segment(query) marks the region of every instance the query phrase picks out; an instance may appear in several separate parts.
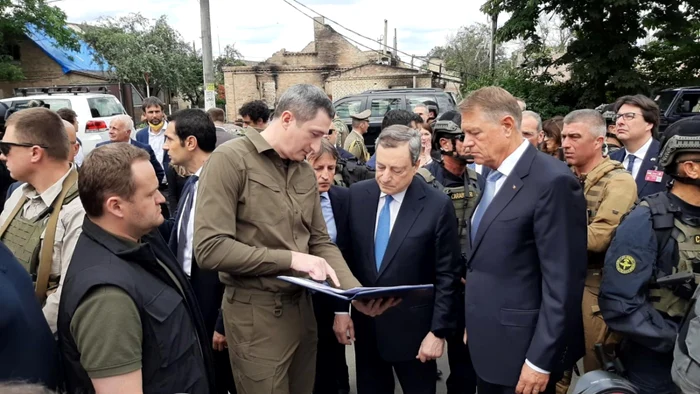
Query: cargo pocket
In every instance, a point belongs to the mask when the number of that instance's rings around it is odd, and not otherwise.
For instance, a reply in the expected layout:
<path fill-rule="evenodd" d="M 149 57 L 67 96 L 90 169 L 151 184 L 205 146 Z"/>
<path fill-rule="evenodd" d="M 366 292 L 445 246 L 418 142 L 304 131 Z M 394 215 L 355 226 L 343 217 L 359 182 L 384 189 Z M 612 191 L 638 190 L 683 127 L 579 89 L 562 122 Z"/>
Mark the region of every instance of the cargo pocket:
<path fill-rule="evenodd" d="M 234 367 L 235 379 L 238 384 L 238 388 L 243 390 L 239 394 L 273 394 L 275 375 L 277 367 L 273 365 L 269 365 L 262 363 L 241 358 L 240 355 L 231 360 Z"/>
<path fill-rule="evenodd" d="M 182 297 L 173 290 L 168 288 L 164 288 L 153 300 L 144 306 L 144 310 L 150 318 L 148 324 L 153 331 L 153 337 L 157 344 L 157 350 L 161 357 L 161 367 L 174 364 L 175 361 L 180 359 L 185 354 L 192 351 L 195 345 L 196 339 L 193 326 L 189 323 L 189 336 L 179 328 L 191 321 L 184 306 Z"/>
<path fill-rule="evenodd" d="M 247 200 L 252 203 L 242 206 L 238 213 L 239 217 L 247 222 L 256 223 L 263 223 L 269 225 L 276 225 L 283 219 L 283 208 L 286 204 L 282 190 L 275 179 L 267 175 L 254 172 L 248 172 L 248 191 Z M 274 208 L 261 210 L 254 207 L 255 203 L 264 202 L 271 207 L 278 207 Z"/>

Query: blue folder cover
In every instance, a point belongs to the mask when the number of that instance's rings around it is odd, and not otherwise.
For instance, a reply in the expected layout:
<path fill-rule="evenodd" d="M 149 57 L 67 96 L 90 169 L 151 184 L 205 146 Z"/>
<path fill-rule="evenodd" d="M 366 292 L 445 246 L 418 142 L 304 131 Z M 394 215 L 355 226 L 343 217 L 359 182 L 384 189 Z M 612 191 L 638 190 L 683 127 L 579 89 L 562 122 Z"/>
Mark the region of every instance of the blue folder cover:
<path fill-rule="evenodd" d="M 303 278 L 287 276 L 277 276 L 278 279 L 304 287 L 310 290 L 323 293 L 338 298 L 348 301 L 359 300 L 385 298 L 401 298 L 431 295 L 434 288 L 434 284 L 412 285 L 385 287 L 356 287 L 351 289 L 345 290 L 334 288 L 323 283 L 319 283 L 313 280 Z"/>

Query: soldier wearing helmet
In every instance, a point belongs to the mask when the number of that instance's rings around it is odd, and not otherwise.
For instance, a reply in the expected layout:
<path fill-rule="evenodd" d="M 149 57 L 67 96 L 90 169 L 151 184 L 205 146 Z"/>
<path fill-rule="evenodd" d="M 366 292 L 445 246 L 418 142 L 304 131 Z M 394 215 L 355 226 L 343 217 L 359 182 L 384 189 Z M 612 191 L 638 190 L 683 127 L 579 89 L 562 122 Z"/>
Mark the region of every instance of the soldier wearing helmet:
<path fill-rule="evenodd" d="M 657 162 L 672 179 L 670 190 L 644 197 L 619 226 L 605 258 L 599 303 L 603 318 L 610 328 L 625 336 L 619 354 L 630 381 L 639 388 L 640 394 L 651 393 L 661 394 L 678 392 L 671 377 L 671 367 L 674 360 L 673 352 L 680 326 L 691 304 L 691 299 L 696 287 L 696 273 L 700 271 L 700 117 L 693 117 L 674 123 L 666 130 Z M 646 176 L 664 177 L 662 172 L 655 171 Z"/>

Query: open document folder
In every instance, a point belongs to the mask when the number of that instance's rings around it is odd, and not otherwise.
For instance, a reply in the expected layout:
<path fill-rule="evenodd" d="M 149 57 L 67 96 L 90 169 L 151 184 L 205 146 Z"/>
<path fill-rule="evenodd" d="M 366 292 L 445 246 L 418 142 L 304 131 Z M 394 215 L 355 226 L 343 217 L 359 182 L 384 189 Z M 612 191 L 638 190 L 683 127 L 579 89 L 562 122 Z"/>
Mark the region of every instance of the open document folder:
<path fill-rule="evenodd" d="M 357 287 L 347 290 L 337 289 L 329 286 L 309 279 L 287 276 L 277 276 L 278 279 L 304 287 L 308 289 L 330 295 L 347 301 L 367 299 L 388 298 L 402 298 L 432 294 L 434 286 L 432 284 L 420 285 L 412 285 L 385 287 Z"/>

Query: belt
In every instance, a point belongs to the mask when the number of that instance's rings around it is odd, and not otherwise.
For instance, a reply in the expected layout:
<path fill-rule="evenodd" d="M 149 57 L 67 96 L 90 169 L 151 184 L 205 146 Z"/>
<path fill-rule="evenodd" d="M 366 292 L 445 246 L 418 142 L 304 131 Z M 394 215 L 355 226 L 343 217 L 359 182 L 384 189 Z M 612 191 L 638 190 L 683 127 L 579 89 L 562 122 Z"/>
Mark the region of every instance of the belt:
<path fill-rule="evenodd" d="M 225 291 L 225 295 L 226 299 L 247 303 L 262 305 L 293 304 L 297 304 L 304 296 L 308 297 L 309 295 L 307 291 L 303 290 L 293 293 L 276 293 L 267 291 L 250 289 L 236 288 L 232 286 L 226 286 Z"/>

